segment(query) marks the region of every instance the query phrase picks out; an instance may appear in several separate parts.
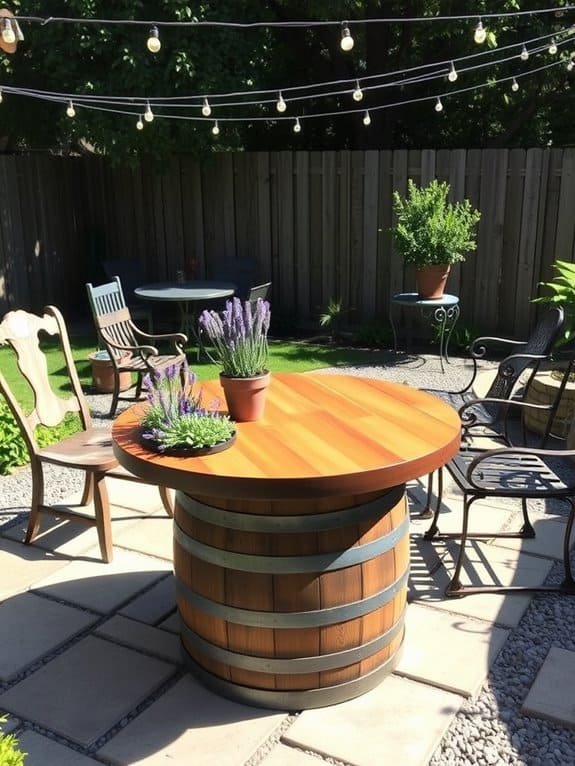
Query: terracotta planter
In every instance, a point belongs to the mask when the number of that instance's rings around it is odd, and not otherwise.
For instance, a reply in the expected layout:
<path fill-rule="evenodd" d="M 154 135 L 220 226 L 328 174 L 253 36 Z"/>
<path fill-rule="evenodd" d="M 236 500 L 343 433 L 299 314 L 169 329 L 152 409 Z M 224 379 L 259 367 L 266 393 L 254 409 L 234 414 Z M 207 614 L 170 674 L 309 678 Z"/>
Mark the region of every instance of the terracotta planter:
<path fill-rule="evenodd" d="M 244 378 L 230 377 L 220 374 L 220 382 L 224 391 L 229 414 L 232 420 L 239 422 L 246 422 L 258 420 L 263 416 L 267 392 L 271 379 L 271 373 L 267 372 L 259 376 Z"/>
<path fill-rule="evenodd" d="M 440 299 L 443 295 L 450 269 L 450 264 L 439 264 L 425 267 L 416 271 L 416 281 L 418 294 L 421 299 Z"/>
<path fill-rule="evenodd" d="M 96 390 L 103 393 L 113 393 L 114 389 L 114 367 L 106 351 L 98 351 L 90 353 L 88 357 L 92 366 L 92 372 L 93 384 Z M 132 385 L 131 372 L 120 372 L 120 391 L 127 391 Z"/>

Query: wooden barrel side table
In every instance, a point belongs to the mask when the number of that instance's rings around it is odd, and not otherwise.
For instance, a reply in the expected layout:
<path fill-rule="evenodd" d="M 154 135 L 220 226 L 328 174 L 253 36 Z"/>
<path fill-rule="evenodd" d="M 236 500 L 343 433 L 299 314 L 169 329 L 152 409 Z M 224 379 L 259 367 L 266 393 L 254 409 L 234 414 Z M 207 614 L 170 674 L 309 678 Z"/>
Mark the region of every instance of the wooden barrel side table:
<path fill-rule="evenodd" d="M 438 399 L 410 387 L 374 379 L 335 375 L 273 375 L 263 420 L 238 424 L 237 442 L 226 452 L 198 458 L 168 458 L 149 451 L 139 443 L 139 405 L 121 414 L 113 426 L 114 451 L 122 464 L 134 473 L 177 489 L 174 522 L 174 561 L 183 653 L 189 667 L 206 685 L 223 695 L 245 703 L 272 708 L 297 710 L 339 703 L 373 689 L 397 664 L 403 642 L 409 562 L 409 525 L 404 488 L 406 481 L 438 468 L 458 451 L 460 426 L 456 411 Z M 206 384 L 206 395 L 222 395 L 217 381 Z"/>

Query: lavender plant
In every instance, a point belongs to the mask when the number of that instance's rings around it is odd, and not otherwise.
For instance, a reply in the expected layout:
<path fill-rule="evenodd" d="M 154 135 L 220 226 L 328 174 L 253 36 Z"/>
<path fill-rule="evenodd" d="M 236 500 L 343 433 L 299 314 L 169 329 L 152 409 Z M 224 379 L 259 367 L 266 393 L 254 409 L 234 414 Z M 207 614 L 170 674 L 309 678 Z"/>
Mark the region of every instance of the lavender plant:
<path fill-rule="evenodd" d="M 205 332 L 213 348 L 214 357 L 213 361 L 220 366 L 223 375 L 231 377 L 252 377 L 267 372 L 268 350 L 267 334 L 269 329 L 271 312 L 269 302 L 258 297 L 254 310 L 249 301 L 242 302 L 238 297 L 226 302 L 226 309 L 222 312 L 204 310 L 199 319 L 200 326 Z"/>
<path fill-rule="evenodd" d="M 161 451 L 174 448 L 194 448 L 213 447 L 230 439 L 235 431 L 235 423 L 229 417 L 218 412 L 219 401 L 211 402 L 208 407 L 204 406 L 202 388 L 196 389 L 197 377 L 185 360 L 183 363 L 150 373 L 144 377 L 143 386 L 146 390 L 148 405 L 140 422 L 143 428 L 142 437 L 149 440 Z"/>

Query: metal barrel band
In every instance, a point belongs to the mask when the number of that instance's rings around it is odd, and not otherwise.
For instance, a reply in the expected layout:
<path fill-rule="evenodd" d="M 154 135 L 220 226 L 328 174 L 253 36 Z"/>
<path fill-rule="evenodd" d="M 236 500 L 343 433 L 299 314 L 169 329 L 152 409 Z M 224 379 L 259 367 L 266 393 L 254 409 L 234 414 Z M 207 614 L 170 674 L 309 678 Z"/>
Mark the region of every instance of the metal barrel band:
<path fill-rule="evenodd" d="M 229 682 L 206 671 L 182 648 L 184 661 L 192 673 L 207 687 L 218 694 L 239 702 L 259 707 L 294 711 L 322 707 L 340 703 L 355 698 L 376 687 L 398 664 L 400 657 L 400 651 L 373 671 L 351 681 L 331 686 L 306 690 L 284 691 L 253 688 Z"/>
<path fill-rule="evenodd" d="M 409 518 L 407 517 L 390 532 L 369 543 L 329 553 L 293 556 L 267 556 L 238 553 L 217 548 L 198 542 L 190 537 L 174 522 L 174 540 L 188 553 L 196 558 L 219 567 L 254 573 L 287 574 L 323 572 L 337 570 L 363 563 L 395 548 L 401 539 L 409 533 Z"/>
<path fill-rule="evenodd" d="M 273 612 L 244 609 L 217 602 L 202 596 L 176 578 L 176 587 L 177 595 L 182 597 L 188 605 L 206 614 L 230 623 L 261 628 L 312 628 L 331 625 L 364 616 L 387 604 L 406 588 L 409 574 L 409 565 L 403 574 L 387 587 L 364 599 L 333 607 L 305 612 Z"/>
<path fill-rule="evenodd" d="M 198 651 L 208 659 L 228 665 L 234 668 L 264 673 L 281 674 L 297 674 L 318 672 L 342 668 L 361 661 L 373 655 L 390 644 L 404 628 L 405 607 L 396 623 L 386 632 L 365 644 L 338 652 L 310 657 L 282 658 L 274 658 L 241 654 L 213 644 L 197 634 L 182 621 L 182 635 L 188 644 Z"/>
<path fill-rule="evenodd" d="M 252 514 L 230 511 L 205 504 L 180 491 L 176 492 L 176 500 L 182 510 L 189 516 L 219 527 L 243 531 L 276 533 L 313 532 L 345 527 L 370 521 L 384 515 L 400 501 L 404 492 L 404 484 L 391 489 L 385 494 L 374 500 L 353 507 L 316 514 L 289 515 L 275 516 Z"/>

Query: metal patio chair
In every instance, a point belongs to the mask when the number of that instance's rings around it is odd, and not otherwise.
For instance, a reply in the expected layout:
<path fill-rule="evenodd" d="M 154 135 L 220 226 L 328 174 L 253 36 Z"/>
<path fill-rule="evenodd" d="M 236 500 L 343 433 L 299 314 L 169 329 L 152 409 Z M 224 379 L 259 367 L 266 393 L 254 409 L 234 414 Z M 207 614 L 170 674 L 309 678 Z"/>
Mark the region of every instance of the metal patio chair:
<path fill-rule="evenodd" d="M 137 401 L 141 395 L 143 378 L 146 373 L 162 369 L 181 362 L 185 359 L 184 347 L 188 339 L 183 333 L 161 334 L 152 334 L 144 332 L 137 327 L 132 320 L 130 311 L 126 305 L 119 276 L 115 276 L 111 282 L 95 287 L 90 282 L 86 284 L 89 301 L 99 338 L 107 351 L 114 368 L 114 388 L 109 416 L 114 417 L 119 400 Z M 134 395 L 120 396 L 120 375 L 123 372 L 135 373 L 137 377 Z M 171 354 L 161 354 L 156 346 L 156 342 L 167 343 L 171 346 Z"/>
<path fill-rule="evenodd" d="M 4 376 L 0 372 L 0 390 L 19 426 L 29 454 L 33 481 L 30 515 L 24 543 L 31 543 L 39 532 L 41 514 L 48 514 L 96 527 L 101 554 L 105 563 L 113 560 L 109 503 L 105 479 L 109 476 L 146 483 L 120 466 L 113 453 L 110 432 L 102 428 L 93 428 L 89 410 L 75 367 L 65 323 L 60 311 L 55 306 L 45 306 L 43 316 L 18 310 L 7 313 L 0 324 L 0 344 L 8 344 L 15 352 L 18 369 L 33 390 L 34 406 L 30 414 L 25 414 Z M 46 464 L 81 470 L 85 475 L 84 487 L 79 506 L 86 506 L 93 501 L 95 513 L 93 517 L 68 509 L 46 505 L 44 501 L 44 475 L 43 468 Z M 46 356 L 40 345 L 42 332 L 59 340 L 71 394 L 65 398 L 55 393 L 51 387 Z M 82 430 L 51 446 L 39 447 L 35 433 L 36 426 L 41 425 L 51 427 L 59 425 L 69 413 L 78 413 Z M 159 486 L 160 495 L 166 512 L 172 517 L 172 505 L 167 489 Z"/>
<path fill-rule="evenodd" d="M 271 288 L 271 282 L 267 282 L 252 287 L 250 288 L 247 300 L 254 306 L 259 298 L 266 299 Z"/>
<path fill-rule="evenodd" d="M 461 412 L 462 418 L 462 442 L 468 442 L 474 440 L 476 444 L 483 438 L 506 445 L 510 444 L 509 429 L 509 416 L 515 412 L 502 405 L 502 400 L 522 401 L 543 361 L 547 360 L 561 332 L 564 321 L 564 311 L 559 305 L 545 311 L 526 342 L 485 336 L 475 339 L 470 346 L 469 353 L 473 366 L 471 376 L 465 387 L 457 391 L 434 390 L 429 392 L 439 396 Z M 485 358 L 489 346 L 508 346 L 513 351 L 501 361 L 485 396 L 480 399 L 473 394 L 473 387 L 479 371 L 481 360 Z M 443 488 L 443 471 L 439 468 L 436 512 L 428 534 L 432 536 L 432 530 L 436 529 Z M 433 492 L 433 474 L 429 474 L 426 505 L 420 516 L 427 519 L 433 515 L 430 509 Z"/>

